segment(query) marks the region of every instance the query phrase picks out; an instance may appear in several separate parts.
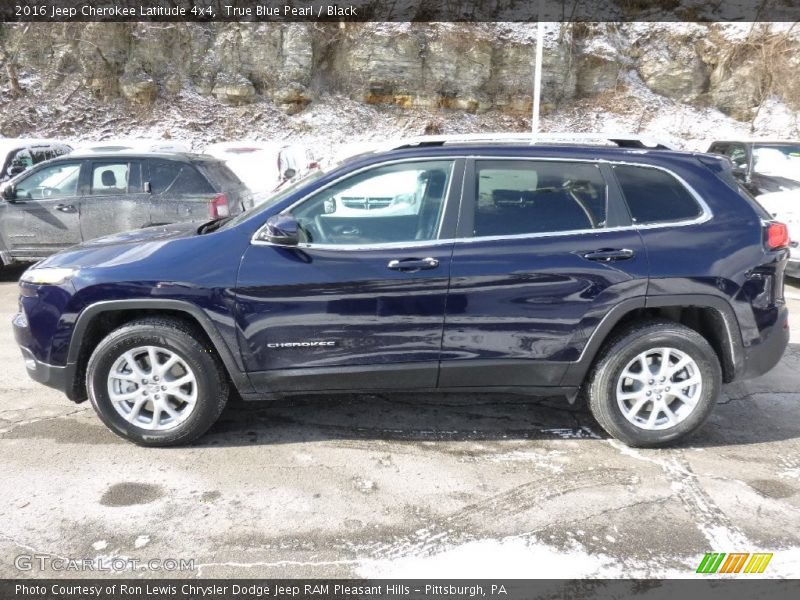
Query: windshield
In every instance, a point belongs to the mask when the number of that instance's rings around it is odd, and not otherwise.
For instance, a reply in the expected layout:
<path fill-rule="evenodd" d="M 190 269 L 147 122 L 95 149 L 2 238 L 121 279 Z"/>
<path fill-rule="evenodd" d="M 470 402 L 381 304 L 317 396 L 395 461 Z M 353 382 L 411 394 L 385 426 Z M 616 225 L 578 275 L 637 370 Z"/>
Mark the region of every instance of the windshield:
<path fill-rule="evenodd" d="M 791 179 L 800 179 L 800 144 L 755 144 L 753 151 L 753 170 L 759 173 L 781 176 Z"/>
<path fill-rule="evenodd" d="M 276 191 L 256 206 L 237 215 L 222 225 L 220 229 L 232 227 L 258 213 L 262 212 L 287 197 L 299 188 L 322 177 L 323 173 L 322 170 L 314 170 L 304 177 Z"/>

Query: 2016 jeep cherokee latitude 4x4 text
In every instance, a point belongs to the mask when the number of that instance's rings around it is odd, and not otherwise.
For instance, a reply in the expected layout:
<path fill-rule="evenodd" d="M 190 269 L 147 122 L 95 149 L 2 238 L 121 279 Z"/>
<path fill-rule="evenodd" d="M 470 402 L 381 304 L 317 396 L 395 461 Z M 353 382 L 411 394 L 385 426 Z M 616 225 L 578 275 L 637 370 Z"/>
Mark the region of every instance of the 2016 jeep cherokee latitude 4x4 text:
<path fill-rule="evenodd" d="M 714 406 L 722 383 L 762 375 L 778 362 L 790 337 L 782 284 L 788 241 L 785 226 L 770 219 L 757 203 L 739 193 L 727 160 L 715 156 L 662 150 L 434 138 L 414 140 L 387 151 L 361 155 L 328 172 L 316 171 L 250 212 L 204 224 L 180 224 L 119 234 L 82 244 L 38 263 L 22 275 L 20 309 L 12 323 L 30 375 L 79 403 L 88 397 L 102 420 L 113 432 L 142 445 L 163 446 L 191 442 L 216 421 L 233 386 L 244 399 L 273 399 L 293 393 L 383 390 L 501 391 L 584 397 L 597 420 L 611 435 L 633 446 L 660 446 L 699 429 Z"/>

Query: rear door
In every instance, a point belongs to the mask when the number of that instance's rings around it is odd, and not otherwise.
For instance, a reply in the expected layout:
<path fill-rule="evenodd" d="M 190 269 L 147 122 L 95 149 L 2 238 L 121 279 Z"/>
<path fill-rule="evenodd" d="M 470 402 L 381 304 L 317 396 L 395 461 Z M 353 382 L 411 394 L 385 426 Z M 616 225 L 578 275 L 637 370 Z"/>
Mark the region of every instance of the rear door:
<path fill-rule="evenodd" d="M 83 196 L 80 220 L 83 239 L 88 240 L 115 233 L 141 228 L 150 224 L 150 196 L 144 192 L 142 176 L 142 160 L 121 157 L 117 159 L 107 158 L 89 160 L 86 181 L 85 192 Z"/>
<path fill-rule="evenodd" d="M 81 200 L 78 193 L 82 165 L 82 161 L 64 161 L 35 169 L 15 182 L 16 200 L 2 202 L 0 206 L 0 232 L 6 247 L 15 258 L 40 258 L 81 242 L 79 215 Z"/>
<path fill-rule="evenodd" d="M 501 386 L 560 386 L 569 364 L 579 359 L 589 337 L 603 316 L 624 299 L 645 297 L 649 265 L 639 233 L 632 226 L 608 167 L 592 161 L 512 160 L 476 159 L 468 164 L 462 212 L 459 221 L 461 239 L 454 246 L 443 341 L 439 387 Z"/>

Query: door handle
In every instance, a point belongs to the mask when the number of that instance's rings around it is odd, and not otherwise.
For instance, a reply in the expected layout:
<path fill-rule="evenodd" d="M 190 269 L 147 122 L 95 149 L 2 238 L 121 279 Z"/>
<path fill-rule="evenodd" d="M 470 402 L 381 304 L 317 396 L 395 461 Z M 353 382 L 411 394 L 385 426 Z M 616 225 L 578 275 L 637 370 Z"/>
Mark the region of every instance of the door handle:
<path fill-rule="evenodd" d="M 387 265 L 389 269 L 408 272 L 422 270 L 437 268 L 440 262 L 434 258 L 429 257 L 422 259 L 413 259 L 391 260 Z"/>
<path fill-rule="evenodd" d="M 55 206 L 56 210 L 67 213 L 72 213 L 76 212 L 74 205 L 60 204 L 59 204 Z"/>
<path fill-rule="evenodd" d="M 627 249 L 602 249 L 589 252 L 583 254 L 583 257 L 588 260 L 603 262 L 608 262 L 620 260 L 626 260 L 632 258 L 635 254 L 633 250 Z"/>

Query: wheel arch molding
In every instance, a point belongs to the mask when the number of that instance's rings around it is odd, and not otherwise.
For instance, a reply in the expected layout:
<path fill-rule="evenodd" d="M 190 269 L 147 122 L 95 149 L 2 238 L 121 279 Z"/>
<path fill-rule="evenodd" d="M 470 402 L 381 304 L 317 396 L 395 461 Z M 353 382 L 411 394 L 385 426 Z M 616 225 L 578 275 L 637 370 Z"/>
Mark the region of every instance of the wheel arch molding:
<path fill-rule="evenodd" d="M 591 334 L 578 361 L 571 364 L 562 378 L 561 385 L 581 385 L 604 345 L 614 331 L 639 318 L 666 318 L 694 329 L 706 339 L 718 355 L 725 384 L 734 380 L 745 371 L 744 347 L 738 320 L 733 308 L 727 300 L 718 296 L 701 294 L 678 294 L 674 295 L 642 296 L 625 300 L 608 312 Z M 710 321 L 702 321 L 702 315 L 711 317 Z"/>
<path fill-rule="evenodd" d="M 89 362 L 86 344 L 86 336 L 92 324 L 104 314 L 143 311 L 153 312 L 164 311 L 179 315 L 196 324 L 205 334 L 222 361 L 224 367 L 235 387 L 243 393 L 252 392 L 252 387 L 249 379 L 239 366 L 232 351 L 209 317 L 203 309 L 196 305 L 183 300 L 142 298 L 138 299 L 101 301 L 90 305 L 81 311 L 76 320 L 71 337 L 67 357 L 68 381 L 75 381 L 76 376 L 80 376 L 81 363 Z"/>

